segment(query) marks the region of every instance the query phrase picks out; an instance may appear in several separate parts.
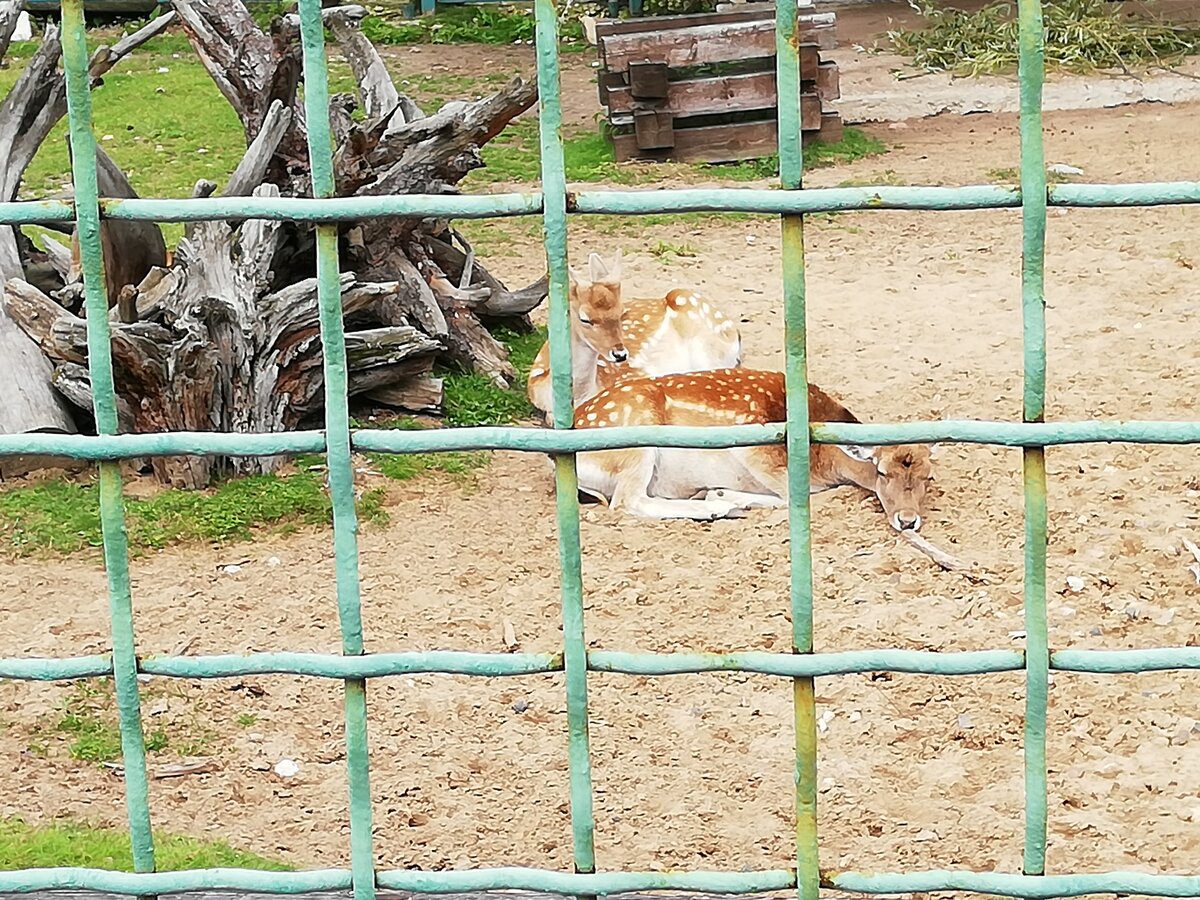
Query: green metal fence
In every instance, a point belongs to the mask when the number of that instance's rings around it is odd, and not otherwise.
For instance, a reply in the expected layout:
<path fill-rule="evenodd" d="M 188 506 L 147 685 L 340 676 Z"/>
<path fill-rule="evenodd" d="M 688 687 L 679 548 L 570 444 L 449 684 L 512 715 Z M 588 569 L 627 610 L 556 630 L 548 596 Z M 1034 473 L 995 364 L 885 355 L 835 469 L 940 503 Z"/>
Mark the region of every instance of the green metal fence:
<path fill-rule="evenodd" d="M 1200 896 L 1200 877 L 1134 873 L 1045 875 L 1047 682 L 1049 670 L 1102 673 L 1200 668 L 1200 648 L 1048 651 L 1045 590 L 1047 527 L 1044 446 L 1087 442 L 1200 443 L 1200 422 L 1043 422 L 1045 379 L 1043 268 L 1046 207 L 1127 207 L 1200 202 L 1200 183 L 1046 185 L 1042 147 L 1043 35 L 1039 0 L 1020 3 L 1021 190 L 993 187 L 929 188 L 907 187 L 801 190 L 802 161 L 798 107 L 781 104 L 779 115 L 781 190 L 592 191 L 570 195 L 565 190 L 555 12 L 551 0 L 536 5 L 542 165 L 542 193 L 454 197 L 424 195 L 335 200 L 324 41 L 318 0 L 300 3 L 314 199 L 143 199 L 106 202 L 103 214 L 115 218 L 181 222 L 231 217 L 306 220 L 318 225 L 318 274 L 327 398 L 325 430 L 263 435 L 193 433 L 118 435 L 99 229 L 100 221 L 82 0 L 64 0 L 62 14 L 76 202 L 2 203 L 0 222 L 20 224 L 76 219 L 83 252 L 91 375 L 99 436 L 0 435 L 0 454 L 49 453 L 99 461 L 100 499 L 111 610 L 112 655 L 56 659 L 0 659 L 0 677 L 43 681 L 112 675 L 116 686 L 135 873 L 69 868 L 1 872 L 0 892 L 74 887 L 140 895 L 201 888 L 244 889 L 283 893 L 352 888 L 356 899 L 370 900 L 378 887 L 430 892 L 517 888 L 581 895 L 660 889 L 739 893 L 792 889 L 811 900 L 825 887 L 869 893 L 960 890 L 1021 897 L 1071 896 L 1099 892 Z M 803 213 L 855 209 L 961 210 L 1019 207 L 1023 210 L 1024 422 L 951 421 L 861 425 L 809 423 L 806 396 Z M 788 403 L 787 421 L 777 426 L 572 430 L 566 238 L 570 214 L 647 214 L 690 210 L 748 211 L 782 216 Z M 814 653 L 808 462 L 810 439 L 819 443 L 895 444 L 939 439 L 1025 448 L 1025 650 L 942 652 L 888 650 Z M 335 222 L 388 215 L 486 217 L 542 214 L 550 273 L 550 336 L 556 413 L 553 430 L 489 428 L 412 432 L 350 429 Z M 634 445 L 717 447 L 782 442 L 789 449 L 793 654 L 753 652 L 723 654 L 590 652 L 586 651 L 574 452 Z M 215 453 L 262 455 L 318 451 L 328 453 L 343 654 L 269 653 L 229 656 L 137 658 L 119 459 L 152 455 Z M 870 874 L 821 870 L 816 810 L 815 677 L 876 671 L 954 675 L 1015 671 L 1026 671 L 1024 867 L 1021 873 L 938 871 Z M 351 460 L 352 450 L 398 452 L 489 448 L 555 454 L 562 589 L 563 650 L 560 654 L 436 652 L 364 653 Z M 794 681 L 796 738 L 796 866 L 755 872 L 596 872 L 586 693 L 590 671 L 659 675 L 723 671 L 758 672 Z M 351 852 L 351 868 L 275 874 L 231 869 L 155 873 L 137 674 L 194 678 L 280 673 L 344 681 Z M 514 867 L 442 872 L 376 871 L 372 835 L 365 686 L 366 679 L 421 671 L 495 677 L 566 673 L 574 873 Z M 777 71 L 780 96 L 798 95 L 797 0 L 778 0 Z"/>

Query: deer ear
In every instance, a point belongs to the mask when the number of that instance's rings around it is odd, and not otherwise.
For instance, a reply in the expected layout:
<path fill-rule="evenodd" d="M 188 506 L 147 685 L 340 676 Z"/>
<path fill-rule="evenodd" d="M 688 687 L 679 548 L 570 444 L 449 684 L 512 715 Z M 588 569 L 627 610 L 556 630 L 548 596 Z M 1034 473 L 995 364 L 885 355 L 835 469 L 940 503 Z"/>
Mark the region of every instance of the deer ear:
<path fill-rule="evenodd" d="M 589 272 L 591 280 L 594 283 L 605 281 L 608 274 L 608 270 L 602 258 L 594 252 L 589 255 Z"/>
<path fill-rule="evenodd" d="M 614 259 L 609 268 L 607 281 L 618 284 L 621 280 L 623 267 L 623 254 L 621 250 L 617 249 Z"/>
<path fill-rule="evenodd" d="M 568 266 L 569 281 L 571 285 L 578 286 L 587 281 L 582 274 L 578 272 L 575 268 Z"/>
<path fill-rule="evenodd" d="M 938 456 L 940 449 L 940 443 L 933 443 L 928 445 L 929 453 L 931 458 L 934 458 Z"/>
<path fill-rule="evenodd" d="M 872 461 L 873 458 L 874 448 L 865 446 L 855 445 L 837 445 L 841 450 L 854 459 L 865 462 Z"/>

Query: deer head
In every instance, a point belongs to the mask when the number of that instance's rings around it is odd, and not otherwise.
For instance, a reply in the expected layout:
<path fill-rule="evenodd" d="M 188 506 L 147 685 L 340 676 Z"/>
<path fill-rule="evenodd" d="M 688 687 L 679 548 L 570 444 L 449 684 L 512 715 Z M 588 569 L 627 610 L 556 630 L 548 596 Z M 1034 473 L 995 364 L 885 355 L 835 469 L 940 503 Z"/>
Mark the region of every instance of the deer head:
<path fill-rule="evenodd" d="M 590 254 L 588 278 L 570 268 L 569 302 L 572 321 L 572 333 L 596 353 L 599 358 L 610 363 L 622 363 L 629 357 L 624 342 L 622 327 L 623 305 L 621 295 L 621 252 L 618 250 L 613 262 L 607 265 L 597 253 Z"/>
<path fill-rule="evenodd" d="M 842 450 L 855 460 L 871 463 L 875 469 L 872 488 L 881 503 L 889 524 L 898 531 L 919 531 L 922 523 L 923 504 L 929 485 L 933 478 L 932 461 L 935 446 L 919 444 L 872 447 L 842 446 Z"/>

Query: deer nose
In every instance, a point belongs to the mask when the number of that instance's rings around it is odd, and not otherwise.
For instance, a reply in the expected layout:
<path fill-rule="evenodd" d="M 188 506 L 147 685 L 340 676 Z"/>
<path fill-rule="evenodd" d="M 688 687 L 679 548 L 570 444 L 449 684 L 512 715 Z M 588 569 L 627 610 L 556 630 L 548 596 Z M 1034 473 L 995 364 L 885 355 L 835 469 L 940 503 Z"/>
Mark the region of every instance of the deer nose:
<path fill-rule="evenodd" d="M 618 363 L 626 361 L 628 357 L 628 351 L 622 346 L 617 346 L 610 351 L 610 357 L 611 361 Z"/>
<path fill-rule="evenodd" d="M 892 518 L 892 525 L 899 531 L 919 531 L 921 524 L 921 517 L 919 514 L 907 512 L 896 512 Z"/>

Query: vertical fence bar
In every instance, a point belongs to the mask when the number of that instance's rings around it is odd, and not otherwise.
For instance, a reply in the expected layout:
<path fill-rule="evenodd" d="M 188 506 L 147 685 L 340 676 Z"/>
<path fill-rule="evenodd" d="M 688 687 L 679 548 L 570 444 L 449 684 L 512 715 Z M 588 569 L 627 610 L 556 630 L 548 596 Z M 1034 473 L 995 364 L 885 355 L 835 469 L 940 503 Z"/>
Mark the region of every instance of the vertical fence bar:
<path fill-rule="evenodd" d="M 364 654 L 355 502 L 348 402 L 348 373 L 342 312 L 338 248 L 338 224 L 317 225 L 317 276 L 325 387 L 325 420 L 329 485 L 332 500 L 337 600 L 344 655 Z M 345 708 L 352 879 L 355 900 L 373 900 L 375 893 L 365 678 L 345 680 Z M 306 119 L 314 198 L 334 197 L 335 191 L 327 67 L 320 0 L 301 0 L 299 7 L 302 34 Z"/>
<path fill-rule="evenodd" d="M 797 214 L 780 217 L 785 318 L 785 374 L 787 394 L 787 434 L 791 595 L 793 649 L 796 654 L 813 652 L 813 588 L 811 558 L 809 429 L 803 217 Z M 794 695 L 797 888 L 801 900 L 816 900 L 819 896 L 819 863 L 817 829 L 817 740 L 814 678 L 797 678 L 793 684 Z M 778 135 L 781 188 L 795 191 L 802 188 L 803 158 L 801 130 L 798 7 L 796 0 L 777 0 L 776 44 Z"/>
<path fill-rule="evenodd" d="M 69 131 L 76 220 L 84 282 L 89 370 L 97 432 L 102 435 L 119 433 L 111 348 L 111 334 L 100 232 L 96 144 L 92 126 L 88 48 L 82 0 L 63 0 L 62 5 L 62 49 L 67 91 Z M 128 546 L 119 462 L 99 463 L 99 502 L 106 572 L 108 581 L 114 680 L 124 772 L 127 811 L 135 872 L 153 872 L 155 863 L 149 808 L 147 767 L 137 677 L 137 662 L 129 568 Z"/>
<path fill-rule="evenodd" d="M 1023 362 L 1024 374 L 1023 421 L 1044 421 L 1046 367 L 1044 272 L 1047 190 L 1043 143 L 1042 90 L 1044 75 L 1044 39 L 1041 0 L 1019 0 L 1020 145 L 1023 228 L 1022 267 Z M 1024 449 L 1025 541 L 1024 603 L 1026 632 L 1025 804 L 1024 870 L 1027 874 L 1044 875 L 1047 826 L 1047 789 L 1046 742 L 1049 660 L 1046 605 L 1047 493 L 1044 447 Z"/>
<path fill-rule="evenodd" d="M 544 235 L 550 278 L 549 335 L 554 409 L 553 424 L 556 429 L 570 428 L 573 421 L 573 395 L 568 294 L 566 188 L 562 127 L 557 18 L 553 0 L 535 0 L 536 42 L 542 187 L 544 198 Z M 589 742 L 586 645 L 581 570 L 580 523 L 575 455 L 558 453 L 555 458 L 564 657 L 568 720 L 570 799 L 575 871 L 587 873 L 595 871 L 593 799 Z"/>

